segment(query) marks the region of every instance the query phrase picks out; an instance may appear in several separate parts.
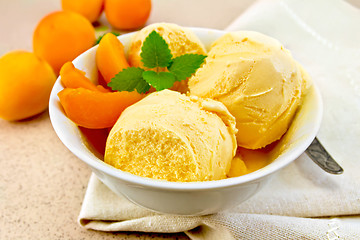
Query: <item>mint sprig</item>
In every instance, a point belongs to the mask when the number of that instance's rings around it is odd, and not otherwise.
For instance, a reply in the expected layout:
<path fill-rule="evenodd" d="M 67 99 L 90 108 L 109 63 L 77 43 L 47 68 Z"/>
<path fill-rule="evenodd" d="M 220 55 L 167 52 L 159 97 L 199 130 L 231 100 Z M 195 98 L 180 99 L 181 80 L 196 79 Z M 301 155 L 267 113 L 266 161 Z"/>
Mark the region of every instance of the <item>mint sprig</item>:
<path fill-rule="evenodd" d="M 117 89 L 121 89 L 121 91 L 128 91 L 130 92 L 136 90 L 140 93 L 144 93 L 148 91 L 150 89 L 150 85 L 145 81 L 142 75 L 144 71 L 143 69 L 134 67 L 130 67 L 122 70 L 108 83 L 108 86 L 112 88 L 113 90 Z"/>
<path fill-rule="evenodd" d="M 174 74 L 178 82 L 189 77 L 200 67 L 206 57 L 205 55 L 191 54 L 185 54 L 180 56 L 173 59 L 171 64 L 168 68 L 169 71 Z"/>
<path fill-rule="evenodd" d="M 156 72 L 152 70 L 146 70 L 135 67 L 130 67 L 122 70 L 113 78 L 111 80 L 108 86 L 117 91 L 128 91 L 130 92 L 135 90 L 140 93 L 144 93 L 148 91 L 152 85 L 157 91 L 159 91 L 172 87 L 175 81 L 182 81 L 194 74 L 204 61 L 206 57 L 205 55 L 195 54 L 185 54 L 175 58 L 172 55 L 168 45 L 161 35 L 154 30 L 148 36 L 145 40 L 142 47 L 140 56 L 145 68 L 155 68 L 159 67 L 163 68 L 167 68 L 168 72 L 165 71 L 161 72 Z"/>
<path fill-rule="evenodd" d="M 158 91 L 159 91 L 170 88 L 172 87 L 176 79 L 174 75 L 175 74 L 173 74 L 169 72 L 162 72 L 148 71 L 144 71 L 142 75 L 146 82 L 150 84 L 152 86 Z"/>
<path fill-rule="evenodd" d="M 162 37 L 160 34 L 155 31 L 152 31 L 145 40 L 141 49 L 141 53 L 140 55 L 142 63 L 143 61 L 144 67 L 150 68 L 163 67 L 167 67 L 170 65 L 172 57 L 173 57 L 167 43 L 166 42 Z"/>

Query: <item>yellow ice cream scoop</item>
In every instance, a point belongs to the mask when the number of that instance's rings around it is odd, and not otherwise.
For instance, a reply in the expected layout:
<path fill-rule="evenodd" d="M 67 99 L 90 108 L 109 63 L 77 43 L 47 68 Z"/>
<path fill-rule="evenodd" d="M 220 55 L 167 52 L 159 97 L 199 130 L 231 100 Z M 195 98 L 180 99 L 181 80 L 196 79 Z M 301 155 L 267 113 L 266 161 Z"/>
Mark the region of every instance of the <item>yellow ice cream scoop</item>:
<path fill-rule="evenodd" d="M 235 136 L 236 131 L 234 118 L 222 103 L 210 99 L 206 100 L 196 97 L 190 97 L 171 90 L 165 90 L 152 93 L 140 101 L 126 109 L 122 114 L 112 129 L 107 140 L 104 161 L 109 164 L 119 169 L 139 176 L 170 181 L 182 182 L 216 180 L 225 178 L 230 169 L 231 161 L 236 152 L 237 145 Z"/>
<path fill-rule="evenodd" d="M 128 56 L 129 62 L 131 66 L 138 67 L 143 67 L 140 54 L 141 54 L 141 49 L 145 40 L 152 31 L 155 31 L 161 35 L 168 45 L 171 52 L 174 58 L 186 54 L 201 54 L 206 55 L 206 50 L 204 46 L 197 36 L 189 29 L 175 24 L 167 23 L 156 23 L 148 26 L 142 29 L 135 34 L 132 38 Z M 185 93 L 188 91 L 187 84 L 186 80 L 180 82 L 176 82 L 171 90 L 176 90 Z M 166 71 L 166 68 L 159 68 L 155 71 Z"/>
<path fill-rule="evenodd" d="M 256 32 L 246 31 L 240 31 L 225 34 L 213 43 L 204 64 L 189 80 L 190 94 L 205 98 L 211 98 L 222 102 L 236 119 L 236 125 L 238 132 L 236 136 L 238 145 L 245 148 L 254 149 L 261 148 L 281 138 L 288 128 L 300 102 L 303 88 L 305 84 L 303 79 L 304 71 L 292 57 L 289 51 L 284 48 L 277 40 Z"/>

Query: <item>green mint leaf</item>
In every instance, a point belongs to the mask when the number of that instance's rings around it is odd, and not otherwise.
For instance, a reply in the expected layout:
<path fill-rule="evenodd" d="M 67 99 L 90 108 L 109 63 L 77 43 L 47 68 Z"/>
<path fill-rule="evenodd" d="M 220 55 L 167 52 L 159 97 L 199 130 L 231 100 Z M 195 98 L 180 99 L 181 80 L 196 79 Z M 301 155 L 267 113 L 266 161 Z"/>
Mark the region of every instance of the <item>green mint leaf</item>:
<path fill-rule="evenodd" d="M 174 74 L 176 78 L 177 81 L 185 80 L 186 79 L 196 72 L 196 71 L 201 65 L 206 57 L 205 55 L 193 54 L 185 54 L 178 57 L 174 58 L 172 63 L 170 67 L 168 68 L 170 72 Z"/>
<path fill-rule="evenodd" d="M 103 34 L 97 38 L 97 39 L 94 45 L 95 45 L 99 44 L 101 40 L 107 33 L 105 33 Z M 116 36 L 119 36 L 120 34 L 121 33 L 114 32 L 112 31 L 111 33 Z"/>
<path fill-rule="evenodd" d="M 176 80 L 175 76 L 172 73 L 168 72 L 158 72 L 158 73 L 154 71 L 144 71 L 142 75 L 145 81 L 155 88 L 158 92 L 159 91 L 172 87 L 174 83 Z"/>
<path fill-rule="evenodd" d="M 148 36 L 145 40 L 141 49 L 141 53 L 140 55 L 142 59 L 141 61 L 143 62 L 144 66 L 148 68 L 163 67 L 167 67 L 171 64 L 172 55 L 167 43 L 166 42 L 159 33 L 157 33 L 154 29 Z"/>
<path fill-rule="evenodd" d="M 139 93 L 143 93 L 147 92 L 150 88 L 150 85 L 146 82 L 142 76 L 144 71 L 143 69 L 134 67 L 130 67 L 124 69 L 117 74 L 111 80 L 108 84 L 108 86 L 117 91 L 127 91 L 131 92 L 135 90 Z"/>

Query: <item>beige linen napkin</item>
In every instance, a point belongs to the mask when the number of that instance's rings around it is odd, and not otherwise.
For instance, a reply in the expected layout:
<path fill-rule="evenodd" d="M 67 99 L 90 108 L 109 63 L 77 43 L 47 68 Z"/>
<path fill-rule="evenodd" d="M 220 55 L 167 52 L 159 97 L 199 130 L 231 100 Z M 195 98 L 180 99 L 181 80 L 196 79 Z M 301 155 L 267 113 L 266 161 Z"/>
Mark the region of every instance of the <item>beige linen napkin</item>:
<path fill-rule="evenodd" d="M 353 215 L 360 215 L 360 132 L 360 11 L 339 0 L 328 1 L 324 0 L 313 1 L 277 0 L 275 1 L 259 1 L 232 23 L 227 30 L 255 30 L 277 38 L 292 52 L 295 58 L 306 68 L 321 91 L 324 103 L 324 119 L 318 136 L 323 144 L 344 169 L 344 175 L 335 176 L 325 173 L 320 169 L 304 154 L 277 174 L 258 194 L 235 208 L 214 215 L 199 217 L 186 217 L 158 214 L 134 205 L 127 200 L 114 194 L 93 175 L 90 180 L 79 217 L 80 224 L 86 228 L 105 231 L 177 232 L 184 232 L 193 239 L 360 239 L 360 218 L 346 219 L 342 218 L 320 219 L 322 217 Z"/>

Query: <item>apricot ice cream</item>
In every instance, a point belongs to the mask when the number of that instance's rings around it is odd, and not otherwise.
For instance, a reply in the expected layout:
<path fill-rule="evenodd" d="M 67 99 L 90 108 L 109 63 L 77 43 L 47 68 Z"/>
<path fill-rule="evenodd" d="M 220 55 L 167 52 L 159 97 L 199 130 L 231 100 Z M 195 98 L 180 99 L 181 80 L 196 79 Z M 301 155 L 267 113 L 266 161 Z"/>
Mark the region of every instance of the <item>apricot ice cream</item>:
<path fill-rule="evenodd" d="M 231 166 L 231 162 L 236 152 L 237 146 L 235 135 L 236 131 L 234 118 L 223 104 L 217 101 L 195 97 L 189 97 L 181 93 L 169 90 L 151 93 L 143 99 L 127 108 L 122 114 L 112 129 L 107 140 L 104 161 L 109 164 L 119 169 L 139 176 L 170 181 L 177 181 L 181 182 L 215 180 L 226 178 Z"/>
<path fill-rule="evenodd" d="M 222 102 L 236 119 L 236 125 L 238 132 L 236 136 L 238 145 L 245 148 L 252 149 L 261 148 L 279 139 L 286 132 L 301 101 L 302 92 L 306 83 L 304 79 L 306 74 L 298 63 L 292 57 L 289 51 L 284 48 L 277 40 L 256 32 L 240 31 L 225 34 L 213 43 L 204 64 L 197 71 L 189 80 L 190 94 L 205 98 L 210 98 Z"/>

